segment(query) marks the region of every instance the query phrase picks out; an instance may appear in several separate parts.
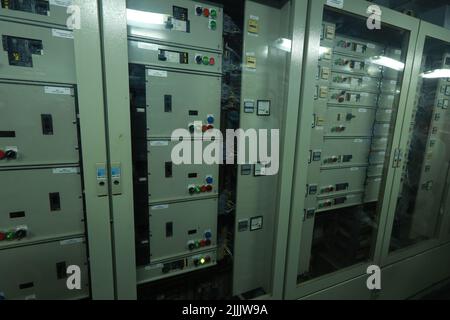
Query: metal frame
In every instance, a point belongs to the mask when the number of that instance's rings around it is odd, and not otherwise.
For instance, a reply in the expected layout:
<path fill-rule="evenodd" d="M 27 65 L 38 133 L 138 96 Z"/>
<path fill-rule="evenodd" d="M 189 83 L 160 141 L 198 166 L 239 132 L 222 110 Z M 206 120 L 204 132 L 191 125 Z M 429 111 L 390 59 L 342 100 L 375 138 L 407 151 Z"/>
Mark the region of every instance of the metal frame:
<path fill-rule="evenodd" d="M 288 245 L 288 239 L 286 231 L 289 229 L 289 215 L 292 198 L 291 190 L 292 190 L 295 156 L 290 147 L 296 144 L 300 97 L 300 89 L 305 43 L 307 1 L 303 0 L 292 0 L 290 33 L 292 37 L 292 46 L 290 60 L 288 63 L 288 88 L 286 106 L 286 116 L 284 124 L 285 130 L 282 145 L 282 151 L 280 167 L 281 169 L 279 187 L 279 196 L 277 200 L 277 204 L 278 218 L 275 232 L 276 238 L 274 247 L 272 297 L 280 300 L 283 296 L 286 255 L 286 249 Z"/>
<path fill-rule="evenodd" d="M 396 211 L 397 197 L 401 184 L 401 169 L 396 170 L 394 183 L 389 204 L 389 213 L 387 219 L 381 254 L 381 265 L 388 265 L 401 260 L 426 251 L 443 244 L 450 239 L 448 232 L 449 213 L 447 211 L 446 216 L 442 217 L 438 238 L 428 240 L 392 253 L 388 253 L 391 239 L 391 234 Z M 418 90 L 418 80 L 420 77 L 423 54 L 426 38 L 430 37 L 450 43 L 450 33 L 447 29 L 422 21 L 421 20 L 415 52 L 414 66 L 412 70 L 411 81 L 409 92 L 413 93 Z M 415 101 L 413 95 L 409 95 L 407 103 L 408 107 L 404 115 L 401 140 L 399 141 L 398 146 L 401 150 L 406 150 L 409 133 L 409 124 L 411 119 Z"/>
<path fill-rule="evenodd" d="M 100 29 L 97 2 L 77 0 L 73 3 L 80 8 L 81 20 L 81 29 L 74 30 L 75 58 L 80 118 L 80 128 L 83 153 L 84 191 L 86 206 L 86 214 L 90 273 L 92 299 L 114 299 L 114 272 L 112 262 L 113 253 L 111 244 L 110 209 L 109 196 L 97 196 L 97 184 L 96 163 L 107 164 L 107 153 L 105 129 L 105 122 L 102 69 L 100 38 Z"/>
<path fill-rule="evenodd" d="M 316 0 L 309 3 L 308 18 L 308 35 L 302 93 L 306 93 L 302 97 L 297 147 L 296 148 L 296 163 L 293 193 L 299 195 L 306 195 L 306 173 L 308 169 L 309 147 L 311 135 L 310 117 L 313 113 L 313 95 L 315 83 L 305 79 L 312 79 L 316 73 L 316 68 L 319 57 L 320 33 L 324 8 L 327 2 L 326 0 Z M 301 284 L 297 283 L 298 258 L 302 233 L 303 221 L 304 197 L 293 197 L 293 202 L 291 210 L 291 222 L 289 232 L 289 242 L 286 274 L 285 297 L 289 299 L 293 299 L 301 297 L 316 291 L 320 291 L 359 276 L 366 274 L 367 266 L 373 263 L 362 263 Z M 383 8 L 382 22 L 406 30 L 410 32 L 409 44 L 404 73 L 394 137 L 393 146 L 397 145 L 400 139 L 403 115 L 406 108 L 409 83 L 413 61 L 413 56 L 419 25 L 419 20 L 389 9 Z M 367 9 L 372 3 L 356 0 L 346 0 L 342 9 L 335 9 L 345 13 L 357 15 L 363 17 L 368 17 Z M 381 211 L 379 215 L 380 219 L 374 258 L 374 262 L 379 262 L 381 247 L 389 202 L 384 199 Z M 394 169 L 390 168 L 386 176 L 386 194 L 390 194 L 394 176 Z M 393 152 L 389 161 L 393 163 Z"/>
<path fill-rule="evenodd" d="M 115 282 L 117 299 L 137 299 L 136 284 L 135 246 L 134 225 L 133 186 L 133 176 L 131 142 L 130 100 L 129 93 L 128 66 L 128 54 L 126 8 L 126 1 L 108 0 L 102 0 L 101 4 L 103 53 L 104 65 L 105 94 L 109 156 L 109 163 L 108 167 L 110 173 L 112 164 L 120 164 L 121 171 L 120 184 L 121 190 L 120 194 L 116 194 L 110 190 L 112 218 Z"/>

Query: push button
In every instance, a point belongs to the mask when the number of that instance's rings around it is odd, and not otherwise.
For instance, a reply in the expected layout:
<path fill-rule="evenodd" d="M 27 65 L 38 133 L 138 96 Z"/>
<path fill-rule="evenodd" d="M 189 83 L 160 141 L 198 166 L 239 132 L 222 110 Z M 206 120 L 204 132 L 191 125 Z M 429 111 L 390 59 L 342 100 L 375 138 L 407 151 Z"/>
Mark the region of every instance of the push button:
<path fill-rule="evenodd" d="M 215 120 L 213 116 L 208 116 L 207 120 L 208 124 L 213 124 Z"/>
<path fill-rule="evenodd" d="M 212 184 L 213 182 L 213 177 L 209 176 L 206 178 L 207 185 L 208 184 Z"/>
<path fill-rule="evenodd" d="M 1 150 L 0 151 L 0 160 L 2 160 L 6 158 L 6 154 L 5 151 Z"/>
<path fill-rule="evenodd" d="M 201 16 L 203 12 L 203 8 L 198 6 L 197 8 L 196 6 L 196 15 Z"/>
<path fill-rule="evenodd" d="M 13 160 L 13 159 L 17 159 L 17 152 L 14 150 L 7 150 L 5 153 L 5 155 L 6 159 Z"/>
<path fill-rule="evenodd" d="M 6 233 L 2 232 L 0 232 L 0 241 L 2 241 L 6 240 Z"/>
<path fill-rule="evenodd" d="M 204 8 L 203 10 L 203 14 L 205 17 L 209 17 L 210 15 L 210 10 L 208 8 Z"/>
<path fill-rule="evenodd" d="M 212 56 L 209 60 L 209 65 L 215 65 L 215 60 Z"/>
<path fill-rule="evenodd" d="M 203 60 L 203 57 L 199 55 L 197 55 L 195 59 L 196 59 L 196 63 L 198 64 L 202 64 Z"/>

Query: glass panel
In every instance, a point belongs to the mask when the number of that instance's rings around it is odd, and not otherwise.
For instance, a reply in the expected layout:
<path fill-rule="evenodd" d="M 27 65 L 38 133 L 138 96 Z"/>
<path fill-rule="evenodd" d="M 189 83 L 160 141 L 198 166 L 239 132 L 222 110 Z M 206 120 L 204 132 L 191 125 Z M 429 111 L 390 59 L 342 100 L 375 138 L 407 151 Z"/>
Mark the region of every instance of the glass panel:
<path fill-rule="evenodd" d="M 271 293 L 274 238 L 275 234 L 278 175 L 274 163 L 265 162 L 261 155 L 238 163 L 240 149 L 228 146 L 235 140 L 224 135 L 227 129 L 256 129 L 278 130 L 283 127 L 285 113 L 286 70 L 291 48 L 289 32 L 290 1 L 285 1 L 282 6 L 272 6 L 255 1 L 220 1 L 208 4 L 184 0 L 155 0 L 151 1 L 127 0 L 131 105 L 133 136 L 135 218 L 139 299 L 226 299 L 238 295 L 245 298 L 252 298 Z M 211 143 L 210 133 L 224 138 L 227 144 L 225 163 L 208 164 L 202 153 Z M 197 163 L 177 163 L 171 153 L 180 142 L 180 137 L 191 147 Z M 247 138 L 246 155 L 256 141 Z M 181 134 L 171 138 L 176 129 L 182 129 Z M 278 150 L 272 144 L 269 152 Z M 199 140 L 200 154 L 196 147 Z"/>
<path fill-rule="evenodd" d="M 397 113 L 404 66 L 410 32 L 383 24 L 381 30 L 367 30 L 366 17 L 360 17 L 326 7 L 324 11 L 320 47 L 320 56 L 317 67 L 313 122 L 305 213 L 299 259 L 298 281 L 303 282 L 372 259 L 385 183 L 385 178 Z"/>
<path fill-rule="evenodd" d="M 390 246 L 391 251 L 401 249 L 438 236 L 441 218 L 441 211 L 443 203 L 447 198 L 447 185 L 450 156 L 448 149 L 450 145 L 449 138 L 450 115 L 448 111 L 450 96 L 450 43 L 427 37 L 425 43 L 421 68 L 421 72 L 412 119 L 407 125 L 410 125 L 410 137 L 408 143 L 407 160 L 403 169 L 402 186 L 398 199 Z"/>

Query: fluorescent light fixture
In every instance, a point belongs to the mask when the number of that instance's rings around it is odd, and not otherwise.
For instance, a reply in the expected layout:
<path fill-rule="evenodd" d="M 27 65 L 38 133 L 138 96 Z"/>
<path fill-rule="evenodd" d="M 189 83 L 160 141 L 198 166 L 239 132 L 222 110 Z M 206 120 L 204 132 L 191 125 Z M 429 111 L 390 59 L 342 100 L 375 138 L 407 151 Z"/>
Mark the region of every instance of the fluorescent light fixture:
<path fill-rule="evenodd" d="M 404 70 L 405 64 L 401 62 L 394 59 L 383 56 L 375 56 L 370 58 L 370 62 L 374 64 L 393 69 L 397 71 L 401 71 Z"/>
<path fill-rule="evenodd" d="M 133 25 L 141 25 L 145 26 L 154 25 L 165 25 L 166 23 L 166 17 L 167 15 L 150 12 L 141 11 L 137 10 L 127 9 L 127 18 L 128 24 Z"/>
<path fill-rule="evenodd" d="M 427 79 L 446 78 L 450 78 L 450 69 L 436 69 L 434 70 L 428 71 L 421 74 L 420 76 L 423 78 Z"/>
<path fill-rule="evenodd" d="M 280 38 L 275 41 L 275 47 L 279 49 L 287 52 L 291 52 L 292 42 L 290 39 L 282 38 Z"/>

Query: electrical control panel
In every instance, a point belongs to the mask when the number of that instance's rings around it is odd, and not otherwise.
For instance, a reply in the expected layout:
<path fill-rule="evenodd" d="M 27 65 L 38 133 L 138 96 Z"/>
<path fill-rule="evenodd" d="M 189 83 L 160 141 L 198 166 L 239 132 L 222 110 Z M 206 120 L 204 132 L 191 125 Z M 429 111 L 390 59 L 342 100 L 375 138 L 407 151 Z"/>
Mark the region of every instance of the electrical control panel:
<path fill-rule="evenodd" d="M 85 230 L 84 226 L 83 205 L 80 175 L 80 167 L 62 167 L 60 168 L 50 168 L 14 171 L 15 170 L 0 171 L 0 178 L 3 184 L 9 187 L 0 189 L 0 196 L 2 200 L 2 205 L 0 219 L 0 247 L 8 246 L 50 239 L 56 237 L 64 237 L 70 235 L 83 234 Z"/>
<path fill-rule="evenodd" d="M 74 65 L 74 47 L 73 32 L 68 30 L 6 21 L 0 19 L 0 32 L 2 44 L 0 51 L 0 71 L 1 77 L 8 79 L 34 81 L 40 81 L 60 83 L 76 83 L 76 79 Z"/>
<path fill-rule="evenodd" d="M 150 250 L 152 258 L 152 264 L 182 255 L 188 255 L 197 254 L 205 251 L 210 251 L 216 246 L 217 214 L 217 199 L 208 199 L 199 201 L 192 201 L 154 205 L 150 206 L 150 229 L 151 235 L 150 246 Z"/>
<path fill-rule="evenodd" d="M 308 175 L 309 186 L 317 186 L 318 194 L 308 194 L 308 207 L 315 207 L 321 210 L 327 210 L 377 200 L 377 194 L 379 190 L 383 165 L 387 155 L 386 149 L 391 127 L 391 122 L 395 113 L 393 109 L 398 100 L 398 71 L 376 62 L 386 56 L 392 59 L 400 59 L 401 51 L 381 44 L 343 35 L 336 31 L 336 24 L 325 22 L 323 26 L 315 99 L 313 127 L 311 145 L 310 169 Z M 322 199 L 334 195 L 336 188 L 341 189 L 340 193 L 347 194 L 344 198 Z M 322 188 L 331 192 L 319 193 Z M 351 193 L 360 192 L 359 196 Z M 321 185 L 326 181 L 325 186 Z"/>
<path fill-rule="evenodd" d="M 79 159 L 77 120 L 74 87 L 21 84 L 9 82 L 0 82 L 0 93 L 2 105 L 2 116 L 0 120 L 0 167 L 5 167 L 31 165 L 39 165 L 56 163 L 63 164 L 78 163 Z"/>
<path fill-rule="evenodd" d="M 217 196 L 218 192 L 218 165 L 213 165 L 195 164 L 194 154 L 196 146 L 203 150 L 210 142 L 199 140 L 182 142 L 192 150 L 191 158 L 186 160 L 193 164 L 184 164 L 178 165 L 173 162 L 172 157 L 172 153 L 176 145 L 181 145 L 179 141 L 157 140 L 152 140 L 148 142 L 148 149 L 149 153 L 148 160 L 148 172 L 149 198 L 152 203 L 158 202 L 171 201 L 178 199 L 194 199 L 204 197 Z"/>
<path fill-rule="evenodd" d="M 206 48 L 222 52 L 223 12 L 222 8 L 215 5 L 199 2 L 180 0 L 158 0 L 152 1 L 151 5 L 138 0 L 127 1 L 127 12 L 128 34 L 132 37 L 147 38 L 166 43 L 171 43 L 187 47 Z"/>
<path fill-rule="evenodd" d="M 175 0 L 149 2 L 127 1 L 128 44 L 133 150 L 136 251 L 139 278 L 150 281 L 214 265 L 216 261 L 216 253 L 219 183 L 219 162 L 211 164 L 204 162 L 203 152 L 214 141 L 208 134 L 221 127 L 222 41 L 223 15 L 221 8 L 196 2 Z"/>
<path fill-rule="evenodd" d="M 34 246 L 22 246 L 14 248 L 0 250 L 0 272 L 2 276 L 0 279 L 0 289 L 1 299 L 10 300 L 48 300 L 52 299 L 71 300 L 89 298 L 89 283 L 86 252 L 85 238 L 70 238 L 63 240 L 38 244 Z M 81 277 L 81 290 L 69 290 L 67 287 L 67 281 L 68 275 L 66 271 L 70 265 L 79 266 Z"/>
<path fill-rule="evenodd" d="M 1 0 L 0 32 L 2 44 L 0 50 L 0 179 L 5 187 L 0 190 L 2 205 L 0 212 L 0 261 L 10 262 L 1 264 L 0 294 L 6 299 L 70 299 L 85 298 L 89 296 L 89 282 L 85 236 L 85 211 L 81 144 L 79 131 L 73 33 L 65 28 L 62 16 L 69 1 L 29 1 Z M 66 284 L 67 268 L 71 265 L 79 266 L 82 272 L 82 290 L 69 291 Z"/>
<path fill-rule="evenodd" d="M 72 0 L 0 0 L 0 16 L 5 16 L 10 18 L 23 19 L 40 22 L 49 23 L 65 26 L 70 15 L 67 11 L 72 4 Z"/>
<path fill-rule="evenodd" d="M 201 135 L 208 130 L 220 126 L 220 96 L 210 93 L 219 92 L 221 88 L 221 77 L 208 74 L 197 74 L 190 72 L 178 72 L 170 70 L 154 69 L 146 69 L 147 100 L 147 135 L 153 137 L 170 137 L 175 129 L 184 129 L 189 131 L 187 137 L 196 134 Z"/>

